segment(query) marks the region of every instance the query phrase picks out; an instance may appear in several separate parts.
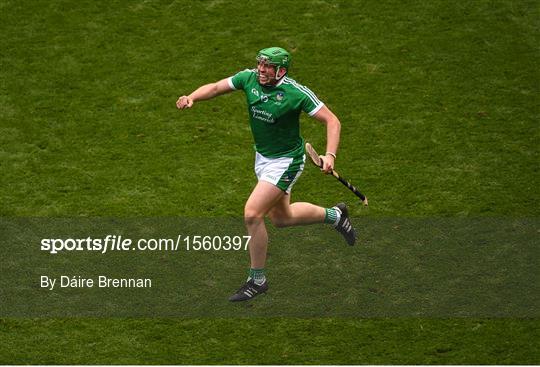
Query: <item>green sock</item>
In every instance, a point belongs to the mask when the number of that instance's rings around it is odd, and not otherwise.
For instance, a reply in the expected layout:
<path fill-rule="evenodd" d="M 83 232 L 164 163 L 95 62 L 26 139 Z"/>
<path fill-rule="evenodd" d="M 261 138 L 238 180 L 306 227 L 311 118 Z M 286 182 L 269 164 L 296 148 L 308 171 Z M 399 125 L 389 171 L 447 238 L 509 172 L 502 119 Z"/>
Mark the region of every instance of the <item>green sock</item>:
<path fill-rule="evenodd" d="M 325 211 L 325 217 L 324 222 L 336 226 L 341 216 L 341 212 L 338 208 L 334 207 L 332 208 L 326 208 Z"/>
<path fill-rule="evenodd" d="M 255 283 L 255 284 L 259 285 L 263 284 L 266 280 L 264 268 L 260 269 L 255 269 L 251 268 L 249 272 L 248 282 L 251 279 L 253 279 Z"/>

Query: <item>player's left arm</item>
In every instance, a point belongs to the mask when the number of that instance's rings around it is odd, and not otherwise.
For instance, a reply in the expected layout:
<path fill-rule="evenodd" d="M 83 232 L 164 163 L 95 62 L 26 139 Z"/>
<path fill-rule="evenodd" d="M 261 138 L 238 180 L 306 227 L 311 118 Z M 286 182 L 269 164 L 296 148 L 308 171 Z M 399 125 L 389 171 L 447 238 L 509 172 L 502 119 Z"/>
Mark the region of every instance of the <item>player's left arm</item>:
<path fill-rule="evenodd" d="M 326 173 L 330 173 L 335 167 L 335 160 L 340 139 L 341 123 L 335 114 L 324 104 L 313 116 L 316 119 L 326 125 L 327 133 L 327 139 L 326 152 L 324 156 L 321 156 L 323 160 L 323 166 L 322 170 Z"/>

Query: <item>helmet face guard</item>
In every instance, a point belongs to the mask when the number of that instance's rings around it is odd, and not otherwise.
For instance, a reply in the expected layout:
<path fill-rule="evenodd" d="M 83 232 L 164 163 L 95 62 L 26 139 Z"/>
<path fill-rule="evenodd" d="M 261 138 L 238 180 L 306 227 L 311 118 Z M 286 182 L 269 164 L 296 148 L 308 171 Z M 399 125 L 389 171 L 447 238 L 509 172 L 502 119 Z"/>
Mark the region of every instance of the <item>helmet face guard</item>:
<path fill-rule="evenodd" d="M 258 64 L 263 63 L 275 66 L 276 72 L 274 79 L 278 81 L 284 77 L 287 74 L 290 62 L 290 55 L 285 49 L 277 47 L 271 47 L 264 49 L 260 50 L 256 58 Z M 284 74 L 278 77 L 279 74 L 282 69 L 287 70 Z"/>

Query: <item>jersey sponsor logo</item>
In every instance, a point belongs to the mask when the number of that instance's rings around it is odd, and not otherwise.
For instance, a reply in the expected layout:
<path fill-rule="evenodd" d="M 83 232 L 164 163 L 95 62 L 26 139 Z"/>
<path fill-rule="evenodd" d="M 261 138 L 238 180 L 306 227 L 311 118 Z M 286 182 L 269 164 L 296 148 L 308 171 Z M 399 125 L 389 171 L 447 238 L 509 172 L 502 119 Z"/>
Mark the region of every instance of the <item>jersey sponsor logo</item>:
<path fill-rule="evenodd" d="M 273 116 L 270 112 L 264 110 L 258 109 L 254 106 L 252 106 L 251 109 L 252 115 L 254 119 L 257 119 L 262 121 L 268 123 L 272 124 L 276 122 Z"/>

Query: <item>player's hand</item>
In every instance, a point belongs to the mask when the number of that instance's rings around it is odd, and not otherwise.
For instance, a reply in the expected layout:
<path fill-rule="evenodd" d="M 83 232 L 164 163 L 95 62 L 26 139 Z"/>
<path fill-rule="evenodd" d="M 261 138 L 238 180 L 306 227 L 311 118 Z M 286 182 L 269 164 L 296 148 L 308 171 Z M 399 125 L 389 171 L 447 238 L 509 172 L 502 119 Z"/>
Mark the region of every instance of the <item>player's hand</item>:
<path fill-rule="evenodd" d="M 321 171 L 322 171 L 326 174 L 328 174 L 332 172 L 334 168 L 335 159 L 333 156 L 329 155 L 323 156 L 321 155 L 320 157 L 322 162 L 322 166 Z"/>
<path fill-rule="evenodd" d="M 178 109 L 182 109 L 191 108 L 193 104 L 193 100 L 188 96 L 182 96 L 177 100 L 176 105 Z"/>

